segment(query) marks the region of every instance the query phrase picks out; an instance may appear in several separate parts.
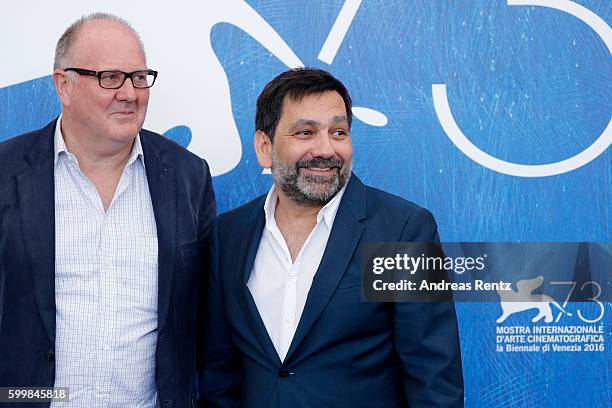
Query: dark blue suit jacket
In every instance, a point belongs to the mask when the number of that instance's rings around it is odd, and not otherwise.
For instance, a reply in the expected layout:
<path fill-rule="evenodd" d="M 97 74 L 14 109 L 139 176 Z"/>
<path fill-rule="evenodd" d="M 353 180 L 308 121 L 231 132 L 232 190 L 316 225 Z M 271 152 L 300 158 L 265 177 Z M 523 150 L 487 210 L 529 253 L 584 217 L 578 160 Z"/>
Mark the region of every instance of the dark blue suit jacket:
<path fill-rule="evenodd" d="M 281 363 L 247 286 L 265 223 L 264 196 L 219 217 L 218 224 L 217 266 L 214 270 L 208 297 L 209 316 L 205 352 L 205 368 L 201 384 L 202 406 L 287 407 L 463 407 L 463 381 L 457 324 L 453 303 L 371 303 L 361 301 L 361 266 L 359 244 L 369 242 L 438 241 L 436 222 L 428 211 L 398 197 L 363 185 L 356 176 L 352 175 L 338 210 L 324 255 L 312 284 L 303 313 L 285 361 Z"/>
<path fill-rule="evenodd" d="M 55 233 L 54 210 L 54 154 L 53 139 L 56 120 L 43 129 L 11 139 L 0 144 L 0 386 L 53 386 L 55 373 Z M 191 405 L 196 361 L 196 330 L 198 287 L 203 281 L 205 253 L 210 247 L 210 238 L 216 210 L 210 174 L 205 161 L 158 134 L 144 130 L 140 132 L 148 182 L 157 226 L 158 244 L 158 341 L 156 355 L 156 376 L 159 399 L 163 407 L 187 407 Z"/>

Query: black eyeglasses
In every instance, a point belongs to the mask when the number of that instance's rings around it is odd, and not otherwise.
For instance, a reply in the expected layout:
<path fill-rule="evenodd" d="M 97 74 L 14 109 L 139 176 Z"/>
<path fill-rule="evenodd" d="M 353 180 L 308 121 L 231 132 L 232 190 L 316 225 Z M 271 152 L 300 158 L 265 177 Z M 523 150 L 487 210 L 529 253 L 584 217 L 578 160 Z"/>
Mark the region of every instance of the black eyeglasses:
<path fill-rule="evenodd" d="M 129 73 L 117 70 L 105 71 L 95 71 L 86 69 L 70 67 L 72 68 L 65 68 L 64 71 L 74 71 L 80 75 L 93 76 L 98 78 L 99 86 L 105 89 L 118 89 L 122 87 L 127 77 L 131 79 L 134 88 L 143 89 L 149 88 L 154 85 L 158 72 L 153 70 L 142 70 Z"/>

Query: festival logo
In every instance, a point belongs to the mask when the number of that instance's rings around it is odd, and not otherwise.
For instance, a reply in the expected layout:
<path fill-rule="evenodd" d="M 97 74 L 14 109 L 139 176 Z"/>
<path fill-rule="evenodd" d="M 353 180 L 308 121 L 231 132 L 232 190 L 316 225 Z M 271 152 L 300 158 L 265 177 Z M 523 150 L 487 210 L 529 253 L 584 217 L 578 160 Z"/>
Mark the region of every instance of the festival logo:
<path fill-rule="evenodd" d="M 498 291 L 502 313 L 496 320 L 496 352 L 601 352 L 605 352 L 604 325 L 600 323 L 606 310 L 601 300 L 601 286 L 596 281 L 583 282 L 577 290 L 584 290 L 591 286 L 595 289 L 593 296 L 588 298 L 588 302 L 569 302 L 577 287 L 577 282 L 549 282 L 553 285 L 563 285 L 568 289 L 565 301 L 561 305 L 549 295 L 533 293 L 544 283 L 543 276 L 519 280 L 516 284 L 517 290 L 509 290 Z M 568 310 L 569 306 L 576 309 L 575 315 Z M 595 317 L 588 317 L 586 313 L 595 313 Z M 528 318 L 532 318 L 530 324 L 524 321 Z M 578 317 L 578 322 L 569 319 Z"/>
<path fill-rule="evenodd" d="M 538 314 L 532 319 L 532 322 L 537 322 L 544 318 L 545 323 L 551 323 L 553 320 L 553 312 L 551 306 L 555 306 L 560 311 L 568 316 L 573 316 L 570 314 L 551 297 L 543 294 L 534 294 L 533 291 L 541 286 L 544 280 L 543 276 L 538 276 L 532 279 L 524 279 L 517 282 L 516 286 L 518 290 L 514 291 L 498 290 L 501 301 L 502 315 L 495 321 L 499 324 L 502 323 L 510 316 L 517 313 L 533 309 L 538 310 Z"/>

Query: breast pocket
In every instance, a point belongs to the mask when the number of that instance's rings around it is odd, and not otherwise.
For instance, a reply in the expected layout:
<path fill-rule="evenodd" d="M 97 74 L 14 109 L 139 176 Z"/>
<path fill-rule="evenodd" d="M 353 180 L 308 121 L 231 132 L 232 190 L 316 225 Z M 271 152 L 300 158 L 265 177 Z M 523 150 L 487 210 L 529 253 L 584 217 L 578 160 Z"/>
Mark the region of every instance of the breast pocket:
<path fill-rule="evenodd" d="M 142 235 L 138 242 L 116 251 L 114 255 L 117 259 L 117 267 L 115 271 L 121 279 L 121 284 L 118 289 L 123 300 L 137 308 L 142 308 L 146 310 L 156 310 L 157 306 L 158 280 L 158 241 L 156 236 L 148 236 Z M 123 242 L 125 243 L 129 242 L 127 236 Z"/>
<path fill-rule="evenodd" d="M 362 284 L 362 277 L 359 262 L 352 261 L 349 265 L 338 285 L 337 290 L 361 289 Z"/>

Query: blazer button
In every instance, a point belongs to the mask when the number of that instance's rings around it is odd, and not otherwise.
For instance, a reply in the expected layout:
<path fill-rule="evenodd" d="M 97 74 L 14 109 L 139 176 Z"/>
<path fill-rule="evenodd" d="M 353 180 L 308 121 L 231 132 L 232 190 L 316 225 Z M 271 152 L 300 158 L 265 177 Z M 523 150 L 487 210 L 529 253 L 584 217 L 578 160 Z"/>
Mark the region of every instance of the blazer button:
<path fill-rule="evenodd" d="M 55 361 L 55 354 L 53 350 L 49 350 L 45 355 L 45 358 L 51 363 Z"/>
<path fill-rule="evenodd" d="M 290 378 L 289 377 L 290 374 L 289 370 L 285 369 L 286 368 L 281 368 L 278 373 L 279 378 L 284 379 Z"/>

